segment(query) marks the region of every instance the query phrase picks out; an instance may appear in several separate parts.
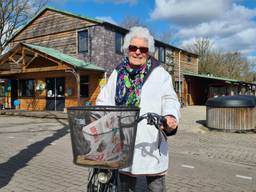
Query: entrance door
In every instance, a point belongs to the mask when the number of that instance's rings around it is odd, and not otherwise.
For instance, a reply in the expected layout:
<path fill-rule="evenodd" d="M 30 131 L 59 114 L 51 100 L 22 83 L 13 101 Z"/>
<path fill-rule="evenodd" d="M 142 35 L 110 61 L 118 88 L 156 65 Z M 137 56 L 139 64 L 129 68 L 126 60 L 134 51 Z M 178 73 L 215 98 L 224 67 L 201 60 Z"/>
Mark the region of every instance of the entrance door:
<path fill-rule="evenodd" d="M 46 81 L 46 110 L 63 111 L 65 107 L 65 95 L 64 97 L 65 89 L 65 78 L 47 78 Z"/>
<path fill-rule="evenodd" d="M 18 81 L 15 79 L 11 79 L 11 100 L 12 108 L 15 108 L 14 103 L 14 101 L 18 99 Z"/>

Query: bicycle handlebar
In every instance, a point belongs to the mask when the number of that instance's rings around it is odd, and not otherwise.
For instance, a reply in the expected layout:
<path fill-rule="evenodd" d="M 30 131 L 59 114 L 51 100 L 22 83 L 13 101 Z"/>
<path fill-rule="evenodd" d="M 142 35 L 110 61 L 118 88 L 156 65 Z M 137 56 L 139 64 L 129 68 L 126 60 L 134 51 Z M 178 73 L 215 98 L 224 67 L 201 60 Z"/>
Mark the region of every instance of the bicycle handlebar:
<path fill-rule="evenodd" d="M 160 152 L 160 147 L 162 139 L 162 135 L 164 138 L 166 142 L 167 140 L 167 136 L 165 132 L 161 129 L 161 125 L 165 126 L 163 127 L 167 126 L 167 121 L 164 116 L 159 115 L 155 113 L 149 113 L 151 112 L 147 113 L 146 113 L 142 115 L 138 118 L 137 123 L 143 120 L 144 119 L 148 120 L 147 121 L 147 124 L 152 125 L 154 125 L 157 130 L 158 128 L 158 134 L 159 138 L 157 139 L 159 139 L 158 144 L 159 154 Z"/>

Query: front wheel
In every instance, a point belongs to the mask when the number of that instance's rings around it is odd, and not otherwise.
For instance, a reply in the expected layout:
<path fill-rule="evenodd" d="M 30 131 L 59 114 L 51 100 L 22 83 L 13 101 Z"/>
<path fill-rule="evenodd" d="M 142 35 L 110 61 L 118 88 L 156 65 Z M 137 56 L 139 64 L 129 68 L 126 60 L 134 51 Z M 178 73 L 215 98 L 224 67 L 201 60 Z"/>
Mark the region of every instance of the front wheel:
<path fill-rule="evenodd" d="M 89 175 L 87 188 L 87 192 L 118 192 L 118 185 L 119 175 L 118 170 L 111 170 L 99 169 L 95 168 L 91 170 Z M 110 177 L 105 181 L 107 182 L 102 182 L 102 180 L 98 178 L 103 174 L 106 174 Z"/>

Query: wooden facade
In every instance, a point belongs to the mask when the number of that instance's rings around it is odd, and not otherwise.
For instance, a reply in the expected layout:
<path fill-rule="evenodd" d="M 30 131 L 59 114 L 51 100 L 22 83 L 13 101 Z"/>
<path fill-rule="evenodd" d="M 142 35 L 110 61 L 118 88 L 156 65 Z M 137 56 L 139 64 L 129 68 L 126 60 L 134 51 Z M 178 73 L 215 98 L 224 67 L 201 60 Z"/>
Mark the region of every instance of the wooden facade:
<path fill-rule="evenodd" d="M 103 71 L 78 69 L 74 74 L 74 66 L 61 60 L 59 60 L 43 53 L 32 49 L 23 44 L 18 44 L 17 46 L 1 59 L 1 62 L 9 63 L 8 68 L 3 68 L 0 72 L 0 76 L 11 81 L 12 86 L 9 94 L 10 100 L 7 99 L 7 103 L 4 108 L 14 107 L 13 102 L 18 99 L 20 103 L 19 109 L 34 110 L 63 110 L 67 107 L 86 104 L 84 103 L 87 102 L 95 103 L 96 98 L 100 89 L 99 82 L 103 76 Z M 77 75 L 80 77 L 87 76 L 88 80 L 89 93 L 88 97 L 78 97 L 79 89 Z M 33 80 L 33 93 L 27 96 L 22 94 L 27 91 L 22 86 L 22 82 L 27 80 Z M 52 95 L 48 95 L 50 91 Z M 12 101 L 12 105 L 8 104 Z M 55 84 L 57 80 L 59 83 Z M 59 90 L 59 93 L 55 92 Z"/>
<path fill-rule="evenodd" d="M 182 94 L 182 95 L 185 99 L 185 105 L 205 105 L 206 101 L 210 98 L 215 97 L 225 96 L 242 95 L 252 95 L 256 96 L 256 84 L 254 83 L 243 82 L 238 80 L 224 78 L 211 76 L 212 75 L 202 75 L 198 74 L 184 73 L 183 89 Z"/>
<path fill-rule="evenodd" d="M 104 82 L 106 77 L 110 74 L 123 57 L 123 52 L 116 52 L 116 36 L 119 32 L 123 37 L 128 31 L 125 29 L 107 22 L 92 19 L 50 8 L 45 8 L 17 33 L 13 37 L 10 42 L 11 50 L 4 55 L 0 57 L 0 79 L 6 80 L 11 80 L 12 88 L 11 90 L 12 94 L 6 93 L 11 96 L 11 100 L 7 100 L 13 109 L 13 102 L 18 99 L 20 102 L 20 109 L 45 110 L 53 110 L 48 105 L 50 98 L 47 94 L 47 82 L 56 82 L 63 81 L 63 85 L 64 93 L 60 96 L 55 98 L 55 106 L 54 110 L 56 110 L 56 100 L 64 99 L 61 105 L 61 109 L 71 106 L 78 105 L 83 105 L 87 102 L 94 103 L 100 89 L 100 82 Z M 183 72 L 186 71 L 198 72 L 198 66 L 197 55 L 156 40 L 155 42 L 156 48 L 155 57 L 160 60 L 163 65 L 173 77 L 173 82 L 175 89 L 178 93 L 183 90 Z M 51 55 L 51 51 L 45 52 L 28 47 L 27 45 L 33 45 L 40 46 L 40 49 L 52 49 L 61 53 L 80 62 L 88 63 L 96 68 L 88 68 L 76 65 L 70 61 L 66 61 Z M 34 96 L 26 97 L 22 96 L 21 85 L 25 79 L 34 81 Z M 88 50 L 81 52 L 78 49 L 78 33 L 81 31 L 86 31 L 88 35 L 88 42 L 87 46 Z M 80 76 L 87 76 L 89 80 L 89 96 L 80 98 Z M 37 85 L 42 85 L 45 90 L 37 90 Z M 6 105 L 9 109 L 10 105 Z"/>

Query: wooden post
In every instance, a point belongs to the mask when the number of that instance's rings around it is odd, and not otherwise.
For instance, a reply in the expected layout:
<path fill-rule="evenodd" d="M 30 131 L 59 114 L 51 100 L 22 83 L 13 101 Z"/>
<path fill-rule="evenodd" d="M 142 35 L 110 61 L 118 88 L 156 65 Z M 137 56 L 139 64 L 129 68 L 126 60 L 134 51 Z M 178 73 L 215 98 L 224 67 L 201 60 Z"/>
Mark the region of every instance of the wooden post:
<path fill-rule="evenodd" d="M 79 107 L 80 105 L 80 75 L 79 71 L 77 72 L 76 73 L 77 87 L 77 101 Z"/>
<path fill-rule="evenodd" d="M 80 105 L 80 74 L 79 70 L 76 70 L 76 69 L 72 67 L 72 68 L 65 69 L 65 72 L 71 72 L 75 77 L 77 85 L 77 103 L 79 107 Z"/>

